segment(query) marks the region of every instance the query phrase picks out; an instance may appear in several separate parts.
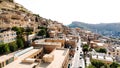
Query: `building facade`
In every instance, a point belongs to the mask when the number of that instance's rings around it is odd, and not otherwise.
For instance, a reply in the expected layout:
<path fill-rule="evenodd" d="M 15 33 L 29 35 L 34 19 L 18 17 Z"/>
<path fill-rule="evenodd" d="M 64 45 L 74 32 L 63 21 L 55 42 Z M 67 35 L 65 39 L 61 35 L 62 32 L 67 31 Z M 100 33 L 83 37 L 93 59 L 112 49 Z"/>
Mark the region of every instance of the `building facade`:
<path fill-rule="evenodd" d="M 8 43 L 12 42 L 16 40 L 16 36 L 17 36 L 15 31 L 3 31 L 5 32 L 1 32 L 0 35 L 0 43 Z"/>

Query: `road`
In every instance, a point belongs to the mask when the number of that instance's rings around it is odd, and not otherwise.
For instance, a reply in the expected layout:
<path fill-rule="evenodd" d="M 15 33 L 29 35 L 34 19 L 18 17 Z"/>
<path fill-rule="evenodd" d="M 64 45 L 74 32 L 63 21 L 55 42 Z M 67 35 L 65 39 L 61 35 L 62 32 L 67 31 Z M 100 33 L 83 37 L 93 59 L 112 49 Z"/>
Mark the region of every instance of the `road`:
<path fill-rule="evenodd" d="M 79 37 L 79 40 L 77 44 L 78 49 L 77 51 L 77 47 L 75 53 L 75 54 L 72 60 L 72 64 L 71 68 L 77 68 L 82 67 L 80 68 L 85 68 L 85 63 L 83 57 L 82 57 L 79 55 L 84 53 L 83 52 L 81 46 L 81 39 Z"/>

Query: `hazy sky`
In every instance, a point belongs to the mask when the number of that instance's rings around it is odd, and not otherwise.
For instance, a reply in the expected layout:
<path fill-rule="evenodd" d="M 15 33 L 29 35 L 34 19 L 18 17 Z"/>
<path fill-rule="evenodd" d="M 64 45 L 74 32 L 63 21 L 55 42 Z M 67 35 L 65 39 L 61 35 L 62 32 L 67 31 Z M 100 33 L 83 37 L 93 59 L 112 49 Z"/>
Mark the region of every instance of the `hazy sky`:
<path fill-rule="evenodd" d="M 43 17 L 49 19 L 55 20 L 60 22 L 64 24 L 69 24 L 73 21 L 79 21 L 89 23 L 107 23 L 116 22 L 120 22 L 120 0 L 15 0 L 15 2 L 22 4 L 22 5 L 31 11 L 38 14 Z"/>

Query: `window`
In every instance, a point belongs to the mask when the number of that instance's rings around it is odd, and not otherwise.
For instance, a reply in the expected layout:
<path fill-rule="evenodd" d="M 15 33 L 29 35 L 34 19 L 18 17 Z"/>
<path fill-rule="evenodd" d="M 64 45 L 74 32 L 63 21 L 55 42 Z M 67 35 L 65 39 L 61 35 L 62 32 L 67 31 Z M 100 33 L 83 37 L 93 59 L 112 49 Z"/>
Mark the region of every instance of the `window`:
<path fill-rule="evenodd" d="M 36 56 L 33 57 L 36 58 Z"/>
<path fill-rule="evenodd" d="M 108 54 L 111 55 L 110 51 Z"/>
<path fill-rule="evenodd" d="M 14 61 L 14 57 L 13 57 L 9 59 L 9 63 L 10 63 Z"/>
<path fill-rule="evenodd" d="M 6 65 L 10 63 L 9 62 L 7 59 L 6 64 Z"/>
<path fill-rule="evenodd" d="M 119 53 L 116 54 L 119 55 Z"/>
<path fill-rule="evenodd" d="M 2 38 L 1 34 L 0 37 L 1 38 Z"/>

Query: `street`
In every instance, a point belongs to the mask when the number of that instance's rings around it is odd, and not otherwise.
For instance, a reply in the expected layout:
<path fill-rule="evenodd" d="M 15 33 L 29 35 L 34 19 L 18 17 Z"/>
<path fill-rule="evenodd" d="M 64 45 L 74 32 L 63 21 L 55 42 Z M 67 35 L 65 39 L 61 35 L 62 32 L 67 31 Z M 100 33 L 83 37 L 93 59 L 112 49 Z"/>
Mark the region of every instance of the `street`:
<path fill-rule="evenodd" d="M 85 63 L 83 58 L 84 57 L 79 55 L 82 54 L 83 56 L 83 52 L 81 46 L 81 39 L 79 37 L 79 40 L 77 44 L 78 49 L 76 48 L 75 54 L 72 60 L 72 64 L 71 68 L 85 68 Z"/>

